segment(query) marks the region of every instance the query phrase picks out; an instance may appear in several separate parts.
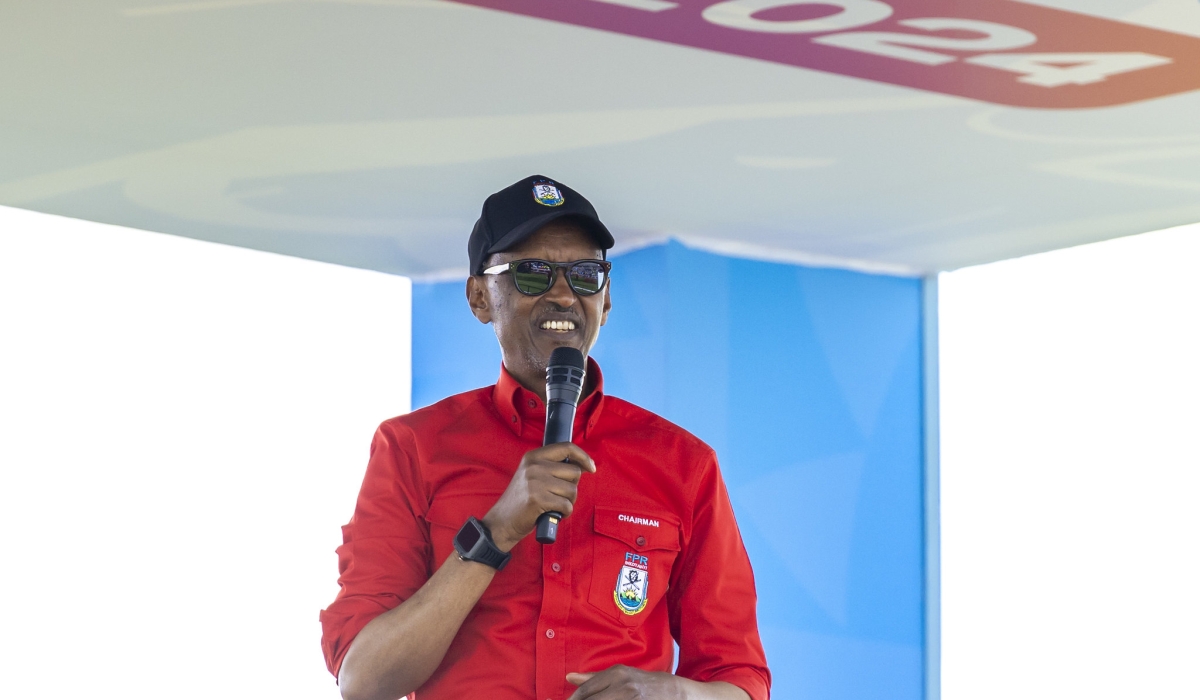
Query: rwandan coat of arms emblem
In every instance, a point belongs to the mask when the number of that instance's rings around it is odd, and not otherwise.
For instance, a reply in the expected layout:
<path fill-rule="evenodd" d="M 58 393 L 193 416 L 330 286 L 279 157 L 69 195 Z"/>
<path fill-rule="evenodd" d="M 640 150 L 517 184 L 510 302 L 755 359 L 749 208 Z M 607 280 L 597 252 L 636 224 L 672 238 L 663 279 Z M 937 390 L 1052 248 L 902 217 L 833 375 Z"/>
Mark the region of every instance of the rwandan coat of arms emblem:
<path fill-rule="evenodd" d="M 614 593 L 614 599 L 619 609 L 625 614 L 632 615 L 639 613 L 647 607 L 648 581 L 648 558 L 627 551 L 624 564 L 619 574 Z"/>
<path fill-rule="evenodd" d="M 553 183 L 546 181 L 539 181 L 534 183 L 533 192 L 536 201 L 543 205 L 553 207 L 561 205 L 565 201 L 560 191 Z"/>

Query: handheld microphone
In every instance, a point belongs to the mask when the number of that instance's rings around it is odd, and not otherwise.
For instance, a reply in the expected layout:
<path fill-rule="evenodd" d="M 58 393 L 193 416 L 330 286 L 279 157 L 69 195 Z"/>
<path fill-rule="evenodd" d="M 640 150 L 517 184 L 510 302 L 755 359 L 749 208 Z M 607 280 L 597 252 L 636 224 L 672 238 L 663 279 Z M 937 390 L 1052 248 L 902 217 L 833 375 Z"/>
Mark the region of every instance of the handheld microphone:
<path fill-rule="evenodd" d="M 546 372 L 547 376 L 546 406 L 547 414 L 544 445 L 571 441 L 575 413 L 583 388 L 585 373 L 584 355 L 577 349 L 569 347 L 559 347 L 552 352 Z M 535 538 L 541 544 L 552 544 L 556 541 L 558 525 L 563 516 L 560 512 L 548 511 L 541 514 L 536 521 Z"/>

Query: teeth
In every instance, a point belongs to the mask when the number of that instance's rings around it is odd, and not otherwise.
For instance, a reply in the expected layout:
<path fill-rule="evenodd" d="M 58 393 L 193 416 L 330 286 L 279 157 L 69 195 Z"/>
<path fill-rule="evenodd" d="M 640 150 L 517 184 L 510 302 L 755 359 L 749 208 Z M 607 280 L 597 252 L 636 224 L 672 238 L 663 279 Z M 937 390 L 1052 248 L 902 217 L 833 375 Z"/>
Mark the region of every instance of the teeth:
<path fill-rule="evenodd" d="M 576 329 L 575 323 L 572 321 L 552 321 L 548 320 L 541 323 L 541 328 L 545 330 L 568 331 L 572 331 Z"/>

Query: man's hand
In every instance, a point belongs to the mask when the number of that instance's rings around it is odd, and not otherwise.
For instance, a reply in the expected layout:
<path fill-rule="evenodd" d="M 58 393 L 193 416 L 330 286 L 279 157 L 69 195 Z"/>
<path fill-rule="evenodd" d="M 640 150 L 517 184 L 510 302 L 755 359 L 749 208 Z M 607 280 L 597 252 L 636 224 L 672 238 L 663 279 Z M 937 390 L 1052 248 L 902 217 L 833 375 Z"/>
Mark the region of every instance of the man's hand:
<path fill-rule="evenodd" d="M 547 511 L 557 511 L 569 517 L 578 493 L 577 486 L 583 472 L 595 473 L 596 467 L 591 458 L 574 443 L 558 443 L 533 450 L 525 454 L 508 487 L 482 521 L 491 531 L 495 544 L 506 553 L 534 529 L 538 516 Z"/>
<path fill-rule="evenodd" d="M 670 673 L 649 672 L 621 665 L 617 665 L 598 673 L 571 673 L 566 676 L 568 682 L 579 686 L 568 700 L 683 700 L 687 697 L 684 690 L 678 682 L 679 678 Z"/>
<path fill-rule="evenodd" d="M 599 673 L 568 673 L 566 679 L 569 683 L 579 686 L 567 700 L 749 700 L 746 692 L 731 684 L 722 682 L 702 683 L 667 673 L 645 671 L 617 664 Z"/>

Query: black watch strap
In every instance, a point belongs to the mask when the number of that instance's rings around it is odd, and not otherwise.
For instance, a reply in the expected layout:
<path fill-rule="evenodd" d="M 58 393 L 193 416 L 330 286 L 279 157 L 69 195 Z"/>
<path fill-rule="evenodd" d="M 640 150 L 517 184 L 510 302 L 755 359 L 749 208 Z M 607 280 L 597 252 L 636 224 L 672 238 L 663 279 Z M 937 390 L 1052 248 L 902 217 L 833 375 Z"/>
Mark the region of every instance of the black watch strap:
<path fill-rule="evenodd" d="M 454 537 L 454 546 L 461 560 L 482 563 L 501 571 L 511 558 L 511 553 L 505 553 L 498 548 L 492 539 L 489 529 L 472 515 Z"/>

